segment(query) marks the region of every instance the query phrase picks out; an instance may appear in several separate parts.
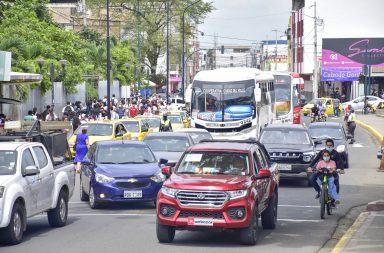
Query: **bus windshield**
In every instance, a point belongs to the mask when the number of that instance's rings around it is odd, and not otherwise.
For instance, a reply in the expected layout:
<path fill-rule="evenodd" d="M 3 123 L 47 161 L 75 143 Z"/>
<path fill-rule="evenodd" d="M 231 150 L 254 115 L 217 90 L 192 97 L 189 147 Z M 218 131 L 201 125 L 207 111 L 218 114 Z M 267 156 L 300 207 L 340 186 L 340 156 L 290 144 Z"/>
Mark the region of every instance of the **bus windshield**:
<path fill-rule="evenodd" d="M 194 81 L 193 85 L 192 100 L 192 112 L 197 114 L 197 118 L 207 121 L 231 121 L 240 120 L 254 116 L 254 97 L 255 79 L 250 80 L 228 82 L 216 82 Z"/>
<path fill-rule="evenodd" d="M 291 109 L 291 77 L 287 75 L 277 75 L 279 76 L 275 76 L 275 99 L 276 112 L 276 116 L 281 116 L 285 115 L 289 113 Z"/>

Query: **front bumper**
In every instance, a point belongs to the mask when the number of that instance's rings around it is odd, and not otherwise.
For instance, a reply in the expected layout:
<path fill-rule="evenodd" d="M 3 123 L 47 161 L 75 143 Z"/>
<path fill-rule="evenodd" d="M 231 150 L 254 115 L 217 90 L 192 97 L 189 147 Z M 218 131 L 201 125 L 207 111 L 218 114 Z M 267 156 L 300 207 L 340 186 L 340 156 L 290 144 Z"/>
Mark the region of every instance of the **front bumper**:
<path fill-rule="evenodd" d="M 246 197 L 241 198 L 224 202 L 223 206 L 219 208 L 192 206 L 184 206 L 179 204 L 178 200 L 164 195 L 160 191 L 157 201 L 157 220 L 159 224 L 173 227 L 180 230 L 190 230 L 213 229 L 232 229 L 243 228 L 249 226 L 250 220 L 250 215 L 253 211 L 249 202 Z M 167 205 L 175 208 L 175 212 L 169 217 L 164 216 L 159 210 L 165 205 Z M 245 211 L 243 218 L 238 219 L 230 217 L 230 210 L 236 210 L 240 208 Z M 214 222 L 208 226 L 197 225 L 192 222 L 195 218 L 209 219 Z"/>
<path fill-rule="evenodd" d="M 307 164 L 289 164 L 279 163 L 278 168 L 279 168 L 280 178 L 283 179 L 309 179 L 312 173 L 311 172 L 307 172 L 308 166 L 309 168 L 309 163 Z"/>
<path fill-rule="evenodd" d="M 116 187 L 114 183 L 109 184 L 104 184 L 96 182 L 93 183 L 93 188 L 95 196 L 95 200 L 99 202 L 148 202 L 156 200 L 157 194 L 162 187 L 162 183 L 157 183 L 152 181 L 149 186 L 144 187 L 140 188 L 128 188 Z M 142 198 L 124 198 L 124 191 L 142 191 Z"/>

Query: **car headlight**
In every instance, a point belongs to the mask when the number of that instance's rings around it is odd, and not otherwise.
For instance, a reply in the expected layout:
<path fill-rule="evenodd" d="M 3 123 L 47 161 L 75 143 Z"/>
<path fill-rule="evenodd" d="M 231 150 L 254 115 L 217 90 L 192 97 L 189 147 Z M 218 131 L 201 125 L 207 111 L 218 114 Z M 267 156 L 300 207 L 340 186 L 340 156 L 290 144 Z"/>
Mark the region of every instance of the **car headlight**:
<path fill-rule="evenodd" d="M 151 181 L 152 179 L 153 181 L 158 183 L 163 182 L 167 179 L 166 178 L 164 174 L 163 175 L 160 169 L 154 176 L 150 177 Z"/>
<path fill-rule="evenodd" d="M 161 188 L 161 192 L 165 195 L 172 198 L 176 198 L 175 197 L 178 191 L 178 189 L 171 188 L 165 187 L 164 186 Z"/>
<path fill-rule="evenodd" d="M 228 195 L 230 199 L 236 199 L 241 198 L 246 196 L 248 191 L 246 190 L 237 190 L 233 191 L 228 191 L 226 192 Z"/>
<path fill-rule="evenodd" d="M 0 198 L 2 198 L 5 190 L 5 187 L 4 186 L 0 186 Z"/>
<path fill-rule="evenodd" d="M 345 145 L 341 145 L 337 146 L 336 151 L 337 149 L 337 152 L 341 153 L 345 151 Z"/>
<path fill-rule="evenodd" d="M 95 178 L 98 183 L 109 183 L 113 181 L 115 179 L 112 177 L 108 177 L 108 176 L 96 173 Z"/>
<path fill-rule="evenodd" d="M 310 162 L 315 154 L 314 152 L 307 152 L 303 154 L 303 161 L 306 162 Z"/>

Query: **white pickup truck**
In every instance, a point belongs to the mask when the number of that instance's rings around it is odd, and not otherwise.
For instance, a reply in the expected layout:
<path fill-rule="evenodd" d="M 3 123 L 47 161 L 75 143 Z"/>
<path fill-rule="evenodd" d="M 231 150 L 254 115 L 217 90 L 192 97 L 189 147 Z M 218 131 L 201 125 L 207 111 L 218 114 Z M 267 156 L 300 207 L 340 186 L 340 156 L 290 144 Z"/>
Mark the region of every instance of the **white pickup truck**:
<path fill-rule="evenodd" d="M 60 227 L 65 225 L 67 221 L 68 209 L 68 201 L 73 194 L 75 179 L 75 172 L 73 163 L 64 159 L 57 161 L 51 157 L 44 145 L 38 142 L 0 142 L 0 239 L 7 244 L 17 244 L 21 242 L 23 234 L 26 228 L 28 218 L 47 211 L 49 224 L 54 227 Z"/>

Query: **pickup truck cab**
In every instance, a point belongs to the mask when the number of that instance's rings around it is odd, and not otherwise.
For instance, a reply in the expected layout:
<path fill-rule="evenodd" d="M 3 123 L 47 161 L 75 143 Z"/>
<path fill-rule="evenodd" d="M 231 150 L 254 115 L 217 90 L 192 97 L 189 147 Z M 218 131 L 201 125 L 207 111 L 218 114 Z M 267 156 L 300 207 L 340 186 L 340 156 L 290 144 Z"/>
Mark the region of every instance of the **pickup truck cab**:
<path fill-rule="evenodd" d="M 31 139 L 37 139 L 42 136 L 42 142 L 14 142 L 5 140 L 12 138 L 17 139 L 17 136 L 0 136 L 0 239 L 7 244 L 16 244 L 20 243 L 27 225 L 27 218 L 47 211 L 49 224 L 54 227 L 60 227 L 65 225 L 67 221 L 68 207 L 68 201 L 73 193 L 75 182 L 75 172 L 73 163 L 66 157 L 66 152 L 69 152 L 68 145 L 65 141 L 61 157 L 57 149 L 52 149 L 53 153 L 49 153 L 43 143 L 47 145 L 49 138 L 45 139 L 43 135 L 36 135 Z M 55 135 L 53 139 L 62 135 Z M 64 133 L 63 137 L 66 142 L 66 137 Z M 51 144 L 56 145 L 53 141 Z"/>
<path fill-rule="evenodd" d="M 276 164 L 271 164 L 267 153 L 263 145 L 254 141 L 235 142 L 231 141 L 212 141 L 203 142 L 195 145 L 186 150 L 175 168 L 163 167 L 161 172 L 168 177 L 158 195 L 157 200 L 157 237 L 160 242 L 167 243 L 174 241 L 175 230 L 186 230 L 231 229 L 239 231 L 241 240 L 244 244 L 253 245 L 257 242 L 259 222 L 259 216 L 264 229 L 274 229 L 276 225 L 277 213 L 279 174 Z"/>

